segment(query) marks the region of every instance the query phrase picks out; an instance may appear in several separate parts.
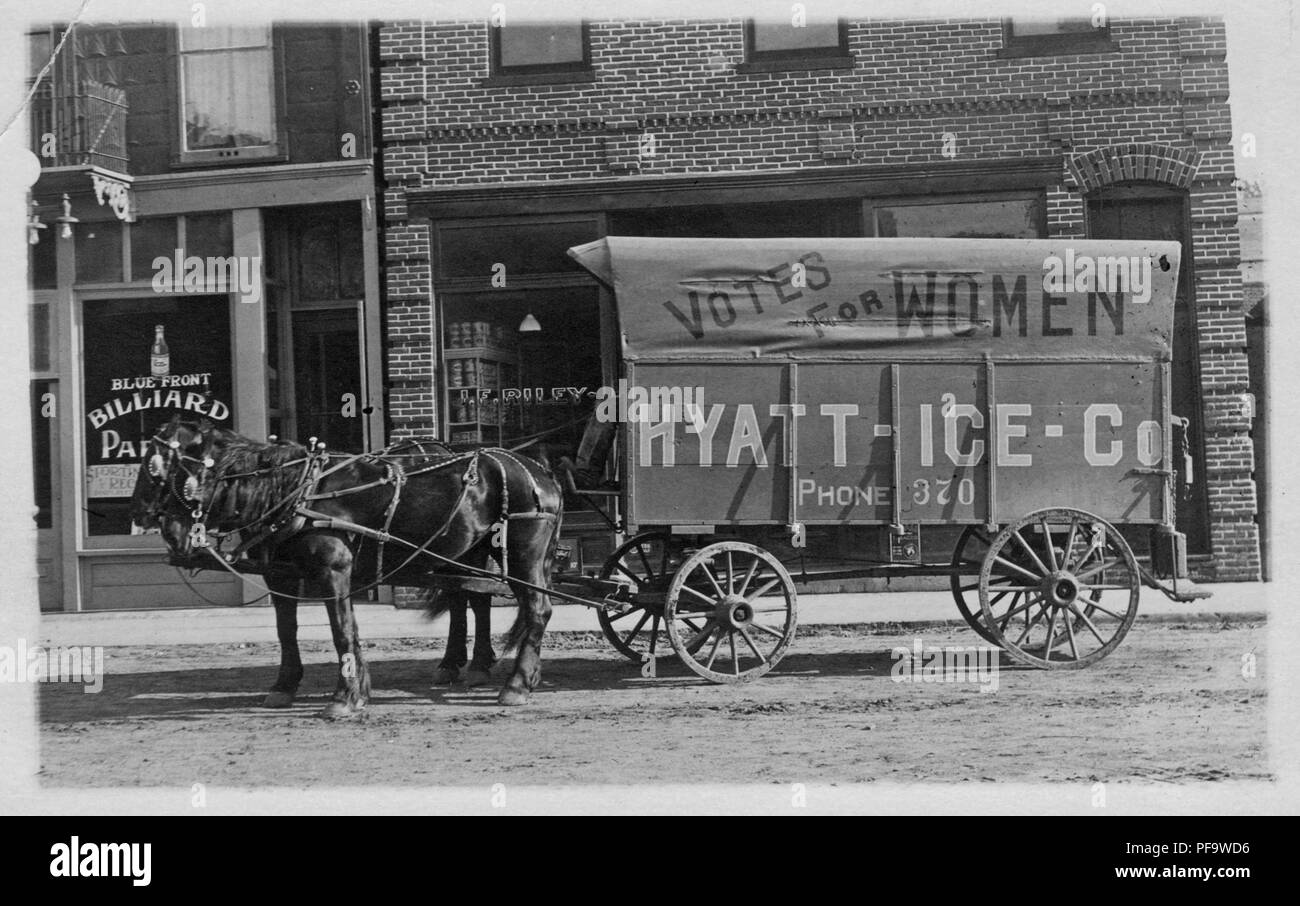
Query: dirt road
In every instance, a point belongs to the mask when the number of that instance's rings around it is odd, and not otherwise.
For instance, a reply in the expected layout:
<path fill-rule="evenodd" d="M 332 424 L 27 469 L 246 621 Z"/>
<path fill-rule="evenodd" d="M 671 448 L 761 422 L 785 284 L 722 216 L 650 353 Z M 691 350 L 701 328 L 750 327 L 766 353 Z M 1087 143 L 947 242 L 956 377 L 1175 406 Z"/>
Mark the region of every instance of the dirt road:
<path fill-rule="evenodd" d="M 1003 659 L 995 692 L 982 692 L 976 683 L 895 682 L 893 647 L 975 645 L 979 639 L 954 624 L 875 634 L 867 626 L 813 628 L 801 634 L 776 671 L 741 687 L 708 685 L 673 661 L 661 661 L 657 678 L 648 678 L 594 634 L 547 636 L 542 687 L 528 707 L 507 709 L 495 704 L 495 690 L 429 689 L 436 656 L 426 640 L 377 640 L 368 646 L 375 692 L 366 718 L 353 723 L 328 723 L 315 717 L 333 689 L 335 656 L 325 644 L 304 645 L 307 675 L 299 702 L 288 712 L 258 708 L 279 656 L 272 644 L 111 648 L 102 693 L 85 695 L 77 685 L 41 686 L 41 779 L 46 786 L 249 786 L 648 783 L 1163 780 L 1192 781 L 1268 778 L 1265 712 L 1267 663 L 1263 623 L 1138 623 L 1118 651 L 1090 670 L 1045 672 L 1022 669 Z M 1243 676 L 1243 654 L 1255 652 L 1255 676 Z"/>

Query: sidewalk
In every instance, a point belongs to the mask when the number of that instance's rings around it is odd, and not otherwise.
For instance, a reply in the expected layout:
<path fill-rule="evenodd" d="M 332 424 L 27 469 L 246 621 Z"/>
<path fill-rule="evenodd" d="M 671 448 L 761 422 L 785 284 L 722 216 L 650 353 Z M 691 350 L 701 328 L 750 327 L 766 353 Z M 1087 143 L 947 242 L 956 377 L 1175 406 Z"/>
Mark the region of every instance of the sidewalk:
<path fill-rule="evenodd" d="M 276 642 L 274 611 L 268 604 L 239 608 L 223 608 L 42 614 L 39 643 L 46 645 L 93 645 L 106 646 Z M 950 594 L 945 591 L 799 595 L 798 624 L 922 623 L 962 620 Z M 1173 603 L 1155 590 L 1143 589 L 1138 620 L 1177 620 L 1197 617 L 1204 619 L 1219 614 L 1258 619 L 1270 611 L 1277 583 L 1228 583 L 1202 586 L 1214 593 L 1211 598 L 1186 604 Z M 356 608 L 362 639 L 447 637 L 447 618 L 431 623 L 420 610 L 398 610 L 387 605 L 362 605 Z M 556 604 L 547 631 L 600 631 L 594 612 L 579 604 Z M 330 641 L 329 623 L 323 606 L 309 603 L 299 606 L 299 639 Z M 493 630 L 502 633 L 514 618 L 514 607 L 503 607 L 493 610 Z"/>

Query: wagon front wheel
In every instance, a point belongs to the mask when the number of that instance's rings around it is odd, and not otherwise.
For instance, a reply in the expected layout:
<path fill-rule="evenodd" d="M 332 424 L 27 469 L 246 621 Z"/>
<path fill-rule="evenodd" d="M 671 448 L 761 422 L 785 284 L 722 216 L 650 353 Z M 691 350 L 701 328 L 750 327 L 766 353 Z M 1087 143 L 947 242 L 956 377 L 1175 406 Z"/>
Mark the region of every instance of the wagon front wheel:
<path fill-rule="evenodd" d="M 784 566 L 769 552 L 744 542 L 726 541 L 710 544 L 691 555 L 675 574 L 665 599 L 664 614 L 670 643 L 682 662 L 697 674 L 713 682 L 730 684 L 750 681 L 764 675 L 779 663 L 794 637 L 797 620 L 797 599 L 793 581 Z"/>
<path fill-rule="evenodd" d="M 617 548 L 604 563 L 600 575 L 602 579 L 616 578 L 630 583 L 631 609 L 612 615 L 604 610 L 597 610 L 598 621 L 605 636 L 621 654 L 639 663 L 666 652 L 666 640 L 662 625 L 663 596 L 680 559 L 680 545 L 667 531 L 650 531 L 633 536 Z"/>
<path fill-rule="evenodd" d="M 980 572 L 979 595 L 983 625 L 1011 658 L 1034 667 L 1053 669 L 1083 668 L 1105 657 L 1121 643 L 1136 617 L 1141 584 L 1137 563 L 1127 543 L 1112 525 L 1092 514 L 1066 507 L 1036 511 L 1005 527 L 991 542 Z M 1010 576 L 1011 582 L 997 581 Z"/>

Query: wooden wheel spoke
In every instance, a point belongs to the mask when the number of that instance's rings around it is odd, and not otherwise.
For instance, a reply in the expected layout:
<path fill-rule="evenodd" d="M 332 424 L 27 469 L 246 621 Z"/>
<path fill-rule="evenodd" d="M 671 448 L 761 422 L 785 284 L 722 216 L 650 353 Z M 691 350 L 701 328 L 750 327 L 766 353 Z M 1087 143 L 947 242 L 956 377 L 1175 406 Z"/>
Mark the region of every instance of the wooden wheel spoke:
<path fill-rule="evenodd" d="M 761 623 L 755 622 L 750 625 L 759 630 L 765 632 L 774 637 L 780 639 L 784 639 L 784 634 L 781 632 L 771 627 Z"/>
<path fill-rule="evenodd" d="M 648 615 L 648 610 L 644 608 L 634 607 L 633 609 L 608 617 L 610 623 L 620 620 L 637 613 L 642 613 Z"/>
<path fill-rule="evenodd" d="M 1005 634 L 1007 627 L 1012 619 L 1018 611 L 1016 607 L 1017 602 L 1021 596 L 1021 592 L 1016 592 L 1012 598 L 1012 602 L 1006 614 L 1003 615 L 998 625 L 998 631 Z"/>
<path fill-rule="evenodd" d="M 1036 582 L 1041 579 L 1041 575 L 1036 575 L 1028 570 L 1023 568 L 1018 565 L 1007 560 L 999 555 L 994 555 L 994 561 Z"/>
<path fill-rule="evenodd" d="M 1077 531 L 1077 517 L 1072 514 L 1064 554 L 1065 560 L 1061 567 L 1064 570 L 1071 570 L 1073 549 Z"/>
<path fill-rule="evenodd" d="M 730 595 L 734 593 L 734 568 L 732 550 L 726 551 L 726 564 L 727 594 Z"/>
<path fill-rule="evenodd" d="M 716 600 L 720 600 L 726 597 L 726 593 L 723 592 L 712 570 L 707 563 L 701 564 L 700 569 L 708 579 L 714 590 L 717 596 Z"/>
<path fill-rule="evenodd" d="M 650 564 L 642 544 L 637 544 L 635 548 L 639 558 L 643 564 L 646 570 L 647 578 L 651 579 L 655 578 L 656 574 Z"/>
<path fill-rule="evenodd" d="M 681 588 L 682 592 L 691 594 L 700 600 L 704 602 L 710 607 L 714 607 L 717 603 L 717 599 L 711 598 L 688 585 L 683 585 Z"/>
<path fill-rule="evenodd" d="M 710 654 L 705 665 L 705 670 L 712 670 L 712 668 L 718 653 L 723 634 L 720 625 L 718 631 L 714 639 Z"/>
<path fill-rule="evenodd" d="M 1094 610 L 1099 611 L 1117 620 L 1123 621 L 1124 615 L 1115 612 L 1103 606 L 1099 603 L 1095 601 L 1091 601 L 1087 610 Z"/>
<path fill-rule="evenodd" d="M 1077 661 L 1079 657 L 1074 630 L 1074 620 L 1067 617 L 1063 621 L 1065 625 L 1069 644 L 1072 653 L 1073 659 Z"/>
<path fill-rule="evenodd" d="M 733 674 L 739 676 L 739 662 L 737 656 L 735 642 L 735 631 L 728 632 L 728 640 L 733 667 Z"/>
<path fill-rule="evenodd" d="M 691 638 L 684 647 L 692 654 L 696 653 L 703 646 L 719 627 L 713 618 L 711 618 L 705 622 L 704 630 L 696 630 L 696 635 Z"/>
<path fill-rule="evenodd" d="M 1025 628 L 1015 642 L 1016 647 L 1020 647 L 1027 638 L 1033 629 L 1038 623 L 1046 612 L 1050 609 L 1047 603 L 1044 601 L 1037 614 L 1033 616 L 1032 620 L 1027 619 Z"/>
<path fill-rule="evenodd" d="M 1097 639 L 1100 644 L 1104 647 L 1107 643 L 1095 626 L 1085 613 L 1078 608 L 1076 604 L 1070 603 L 1070 608 L 1083 622 Z"/>
<path fill-rule="evenodd" d="M 1048 620 L 1044 653 L 1044 657 L 1047 661 L 1051 659 L 1051 653 L 1055 636 L 1056 609 L 1053 608 Z"/>
<path fill-rule="evenodd" d="M 745 598 L 746 602 L 751 603 L 757 598 L 762 596 L 782 582 L 779 576 L 764 584 L 755 592 Z"/>
<path fill-rule="evenodd" d="M 738 588 L 735 593 L 743 597 L 748 587 L 749 583 L 755 574 L 760 564 L 759 558 L 753 558 Z"/>
<path fill-rule="evenodd" d="M 623 637 L 623 645 L 630 647 L 632 639 L 635 638 L 651 615 L 650 610 L 644 610 L 642 614 L 641 618 L 629 633 Z"/>
<path fill-rule="evenodd" d="M 1014 529 L 1010 536 L 1015 539 L 1021 547 L 1030 557 L 1039 570 L 1041 575 L 1046 575 L 1049 571 L 1036 553 L 1020 533 L 1019 529 Z"/>
<path fill-rule="evenodd" d="M 746 629 L 743 625 L 738 627 L 739 632 L 749 647 L 762 664 L 766 665 L 768 661 L 767 657 L 761 652 Z"/>
<path fill-rule="evenodd" d="M 1056 572 L 1059 569 L 1057 560 L 1051 531 L 1045 515 L 1040 521 L 1043 532 L 1045 546 L 1049 564 L 1052 572 Z"/>
<path fill-rule="evenodd" d="M 1078 582 L 1083 583 L 1094 575 L 1107 569 L 1115 567 L 1121 564 L 1121 560 L 1117 558 L 1113 560 L 1104 560 L 1101 564 L 1081 573 L 1076 573 L 1074 578 Z"/>
<path fill-rule="evenodd" d="M 642 583 L 646 581 L 645 577 L 639 577 L 626 568 L 621 562 L 614 563 L 614 568 L 621 572 L 629 578 L 633 580 L 638 586 Z"/>

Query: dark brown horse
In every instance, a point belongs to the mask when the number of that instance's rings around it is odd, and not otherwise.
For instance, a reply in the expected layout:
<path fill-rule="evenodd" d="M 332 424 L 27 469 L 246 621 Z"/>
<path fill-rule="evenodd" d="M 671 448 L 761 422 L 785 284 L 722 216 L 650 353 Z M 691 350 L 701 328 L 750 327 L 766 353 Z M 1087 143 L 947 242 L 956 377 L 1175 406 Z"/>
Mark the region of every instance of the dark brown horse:
<path fill-rule="evenodd" d="M 495 563 L 520 606 L 508 647 L 519 646 L 514 669 L 499 697 L 502 704 L 524 704 L 540 679 L 540 644 L 550 612 L 547 588 L 562 517 L 562 492 L 548 470 L 525 457 L 494 449 L 416 458 L 414 465 L 394 456 L 327 456 L 294 443 L 262 443 L 206 423 L 187 423 L 175 418 L 151 440 L 133 497 L 131 518 L 141 526 L 159 525 L 176 564 L 215 567 L 211 541 L 239 539 L 233 568 L 252 563 L 265 576 L 275 602 L 282 653 L 280 673 L 267 704 L 289 704 L 303 673 L 297 647 L 296 594 L 299 583 L 325 600 L 340 666 L 335 698 L 323 714 L 332 718 L 352 716 L 364 708 L 369 696 L 369 677 L 351 604 L 353 590 L 379 583 L 428 587 L 447 584 L 447 576 L 482 577 L 479 571 Z"/>

